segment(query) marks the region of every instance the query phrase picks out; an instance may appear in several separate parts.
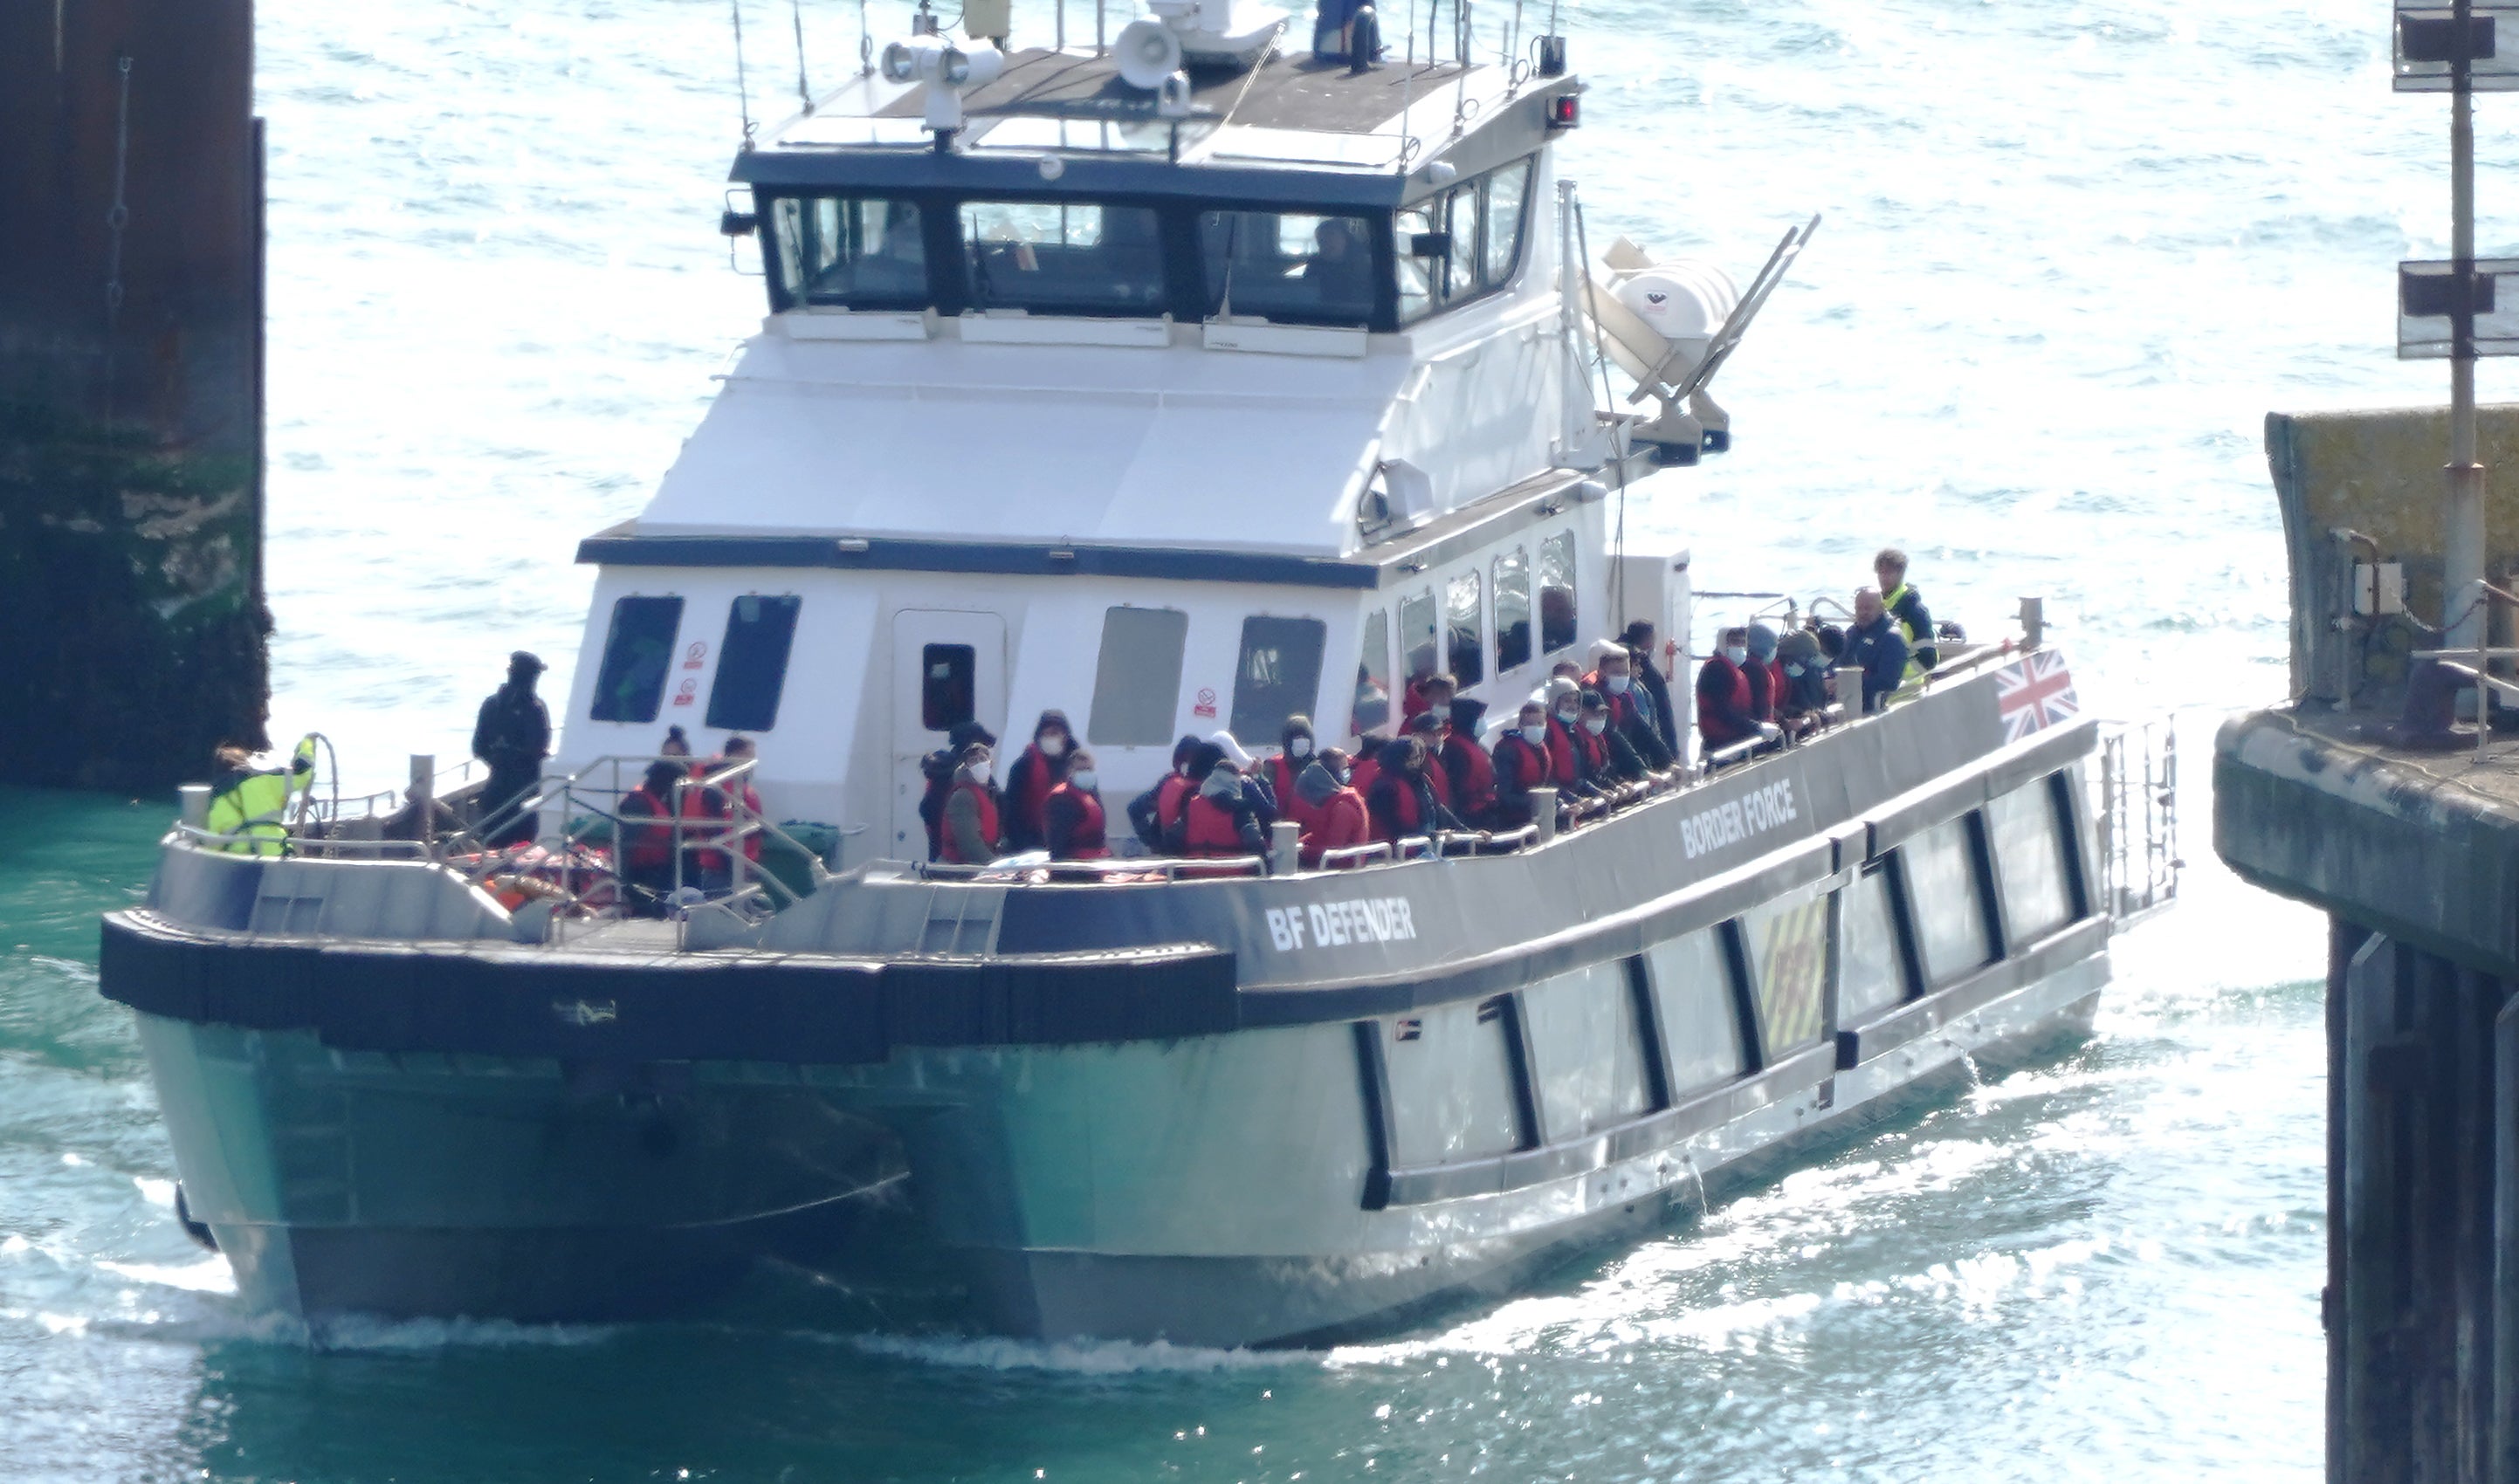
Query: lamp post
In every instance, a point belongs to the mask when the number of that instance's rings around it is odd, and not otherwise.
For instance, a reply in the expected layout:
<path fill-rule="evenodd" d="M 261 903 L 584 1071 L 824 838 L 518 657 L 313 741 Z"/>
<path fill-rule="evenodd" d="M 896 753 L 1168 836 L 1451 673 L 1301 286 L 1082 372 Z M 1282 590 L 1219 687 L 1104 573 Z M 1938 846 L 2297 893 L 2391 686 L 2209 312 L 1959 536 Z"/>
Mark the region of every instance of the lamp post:
<path fill-rule="evenodd" d="M 2496 308 L 2497 279 L 2519 271 L 2519 260 L 2475 258 L 2472 94 L 2519 88 L 2519 56 L 2505 61 L 2497 48 L 2499 20 L 2519 17 L 2519 4 L 2457 0 L 2450 7 L 2407 5 L 2401 0 L 2396 10 L 2394 87 L 2396 91 L 2451 93 L 2452 257 L 2446 261 L 2410 261 L 2400 264 L 2399 355 L 2401 359 L 2445 358 L 2451 362 L 2451 448 L 2444 473 L 2442 614 L 2445 649 L 2480 650 L 2487 644 L 2485 472 L 2478 454 L 2474 371 L 2479 356 L 2519 353 L 2519 313 L 2505 322 Z"/>

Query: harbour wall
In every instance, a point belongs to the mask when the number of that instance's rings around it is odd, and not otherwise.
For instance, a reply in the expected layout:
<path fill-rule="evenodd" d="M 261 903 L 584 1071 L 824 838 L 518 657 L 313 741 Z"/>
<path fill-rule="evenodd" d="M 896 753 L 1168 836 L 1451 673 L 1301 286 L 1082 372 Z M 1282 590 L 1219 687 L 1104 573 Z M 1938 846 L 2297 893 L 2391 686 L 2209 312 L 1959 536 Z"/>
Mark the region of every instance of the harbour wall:
<path fill-rule="evenodd" d="M 2220 855 L 2243 878 L 2326 913 L 2329 1273 L 2320 1309 L 2328 1346 L 2327 1470 L 2330 1480 L 2519 1484 L 2519 733 L 2425 740 L 2398 727 L 2413 652 L 2436 645 L 2443 565 L 2442 474 L 2449 440 L 2440 409 L 2269 416 L 2266 448 L 2286 532 L 2292 589 L 2292 700 L 2226 722 L 2215 750 L 2215 837 Z M 2499 578 L 2519 545 L 2519 482 L 2506 472 L 2489 498 L 2489 529 L 2501 534 L 2486 570 Z M 2365 612 L 2354 600 L 2354 565 L 2402 568 L 2409 614 Z M 2481 456 L 2490 468 L 2519 473 L 2519 407 L 2485 410 Z"/>
<path fill-rule="evenodd" d="M 262 133 L 252 109 L 253 18 L 250 0 L 77 0 L 0 6 L 0 589 L 12 599 L 10 725 L 0 727 L 0 775 L 22 783 L 141 790 L 203 776 L 219 741 L 265 744 L 269 618 L 263 595 Z"/>

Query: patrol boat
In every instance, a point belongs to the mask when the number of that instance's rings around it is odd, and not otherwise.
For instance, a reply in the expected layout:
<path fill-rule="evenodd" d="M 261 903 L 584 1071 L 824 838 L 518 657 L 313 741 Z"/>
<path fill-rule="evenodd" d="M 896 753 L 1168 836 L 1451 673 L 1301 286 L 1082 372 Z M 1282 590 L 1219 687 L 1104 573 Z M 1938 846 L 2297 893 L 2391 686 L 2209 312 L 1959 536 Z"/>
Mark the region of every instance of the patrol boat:
<path fill-rule="evenodd" d="M 926 865 L 920 761 L 965 720 L 1013 737 L 1044 707 L 1071 713 L 1114 804 L 1160 778 L 1181 732 L 1269 741 L 1295 712 L 1350 747 L 1392 734 L 1402 678 L 1443 668 L 1501 718 L 1589 641 L 1640 617 L 1684 637 L 1694 618 L 1687 552 L 1622 548 L 1623 503 L 1673 498 L 1731 429 L 1705 388 L 1809 233 L 1794 228 L 1747 284 L 1618 242 L 1596 258 L 1556 154 L 1583 94 L 1557 36 L 1502 55 L 1327 60 L 1209 0 L 1170 0 L 1102 46 L 957 43 L 923 18 L 872 66 L 739 153 L 726 231 L 762 246 L 769 312 L 643 514 L 583 542 L 597 590 L 533 848 L 380 838 L 383 807 L 300 799 L 279 832 L 215 833 L 193 801 L 166 840 L 147 902 L 105 921 L 102 992 L 136 1010 L 194 1232 L 229 1258 L 245 1304 L 289 1313 L 585 1319 L 686 1310 L 773 1260 L 814 1273 L 941 1258 L 974 1323 L 1004 1332 L 1227 1345 L 1303 1341 L 1394 1326 L 1429 1305 L 1511 1288 L 1575 1249 L 1652 1228 L 1732 1181 L 2089 1023 L 2116 922 L 2175 891 L 2155 763 L 2081 712 L 2066 661 L 2032 625 L 2017 643 L 1959 646 L 1886 707 L 1768 756 L 1694 758 L 1568 827 L 1397 841 L 1300 868 L 1281 840 L 1272 860 Z M 759 741 L 750 778 L 773 807 L 709 826 L 770 847 L 727 894 L 631 917 L 608 845 L 622 802 L 670 722 L 708 754 L 738 729 Z"/>

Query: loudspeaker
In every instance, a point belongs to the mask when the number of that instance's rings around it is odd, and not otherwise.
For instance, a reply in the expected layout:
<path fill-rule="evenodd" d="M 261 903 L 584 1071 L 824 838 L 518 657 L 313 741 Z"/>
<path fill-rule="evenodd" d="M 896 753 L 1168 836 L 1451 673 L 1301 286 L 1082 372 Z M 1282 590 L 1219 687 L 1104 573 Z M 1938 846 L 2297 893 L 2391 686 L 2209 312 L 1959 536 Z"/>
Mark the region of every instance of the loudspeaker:
<path fill-rule="evenodd" d="M 1132 22 L 1120 32 L 1113 49 L 1120 78 L 1130 87 L 1153 92 L 1182 65 L 1182 50 L 1176 35 L 1162 22 L 1147 17 Z"/>

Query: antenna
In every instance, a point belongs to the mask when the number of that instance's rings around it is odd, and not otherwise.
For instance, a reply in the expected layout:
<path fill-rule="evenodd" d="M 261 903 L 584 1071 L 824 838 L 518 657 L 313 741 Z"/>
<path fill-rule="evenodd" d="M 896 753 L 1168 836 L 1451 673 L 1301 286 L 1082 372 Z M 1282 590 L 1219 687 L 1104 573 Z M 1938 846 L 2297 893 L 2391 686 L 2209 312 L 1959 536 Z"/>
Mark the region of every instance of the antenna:
<path fill-rule="evenodd" d="M 749 151 L 753 146 L 755 127 L 748 112 L 748 81 L 745 67 L 740 12 L 740 0 L 729 0 L 738 84 L 739 109 L 743 137 L 742 150 Z"/>
<path fill-rule="evenodd" d="M 801 16 L 801 0 L 791 0 L 791 12 L 793 17 L 798 71 L 798 88 L 804 113 L 811 114 L 816 109 L 808 79 L 803 26 Z"/>

